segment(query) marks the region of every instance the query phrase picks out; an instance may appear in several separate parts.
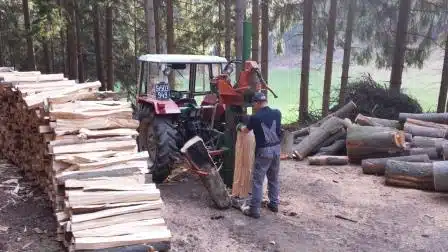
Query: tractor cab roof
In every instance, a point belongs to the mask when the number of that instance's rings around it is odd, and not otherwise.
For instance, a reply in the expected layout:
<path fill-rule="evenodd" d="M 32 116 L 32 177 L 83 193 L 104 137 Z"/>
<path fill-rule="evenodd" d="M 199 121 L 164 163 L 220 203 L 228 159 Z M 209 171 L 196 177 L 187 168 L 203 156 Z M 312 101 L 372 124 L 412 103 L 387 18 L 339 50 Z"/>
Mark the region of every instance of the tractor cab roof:
<path fill-rule="evenodd" d="M 148 62 L 174 64 L 174 63 L 191 64 L 220 64 L 227 63 L 227 59 L 223 57 L 216 56 L 202 55 L 194 55 L 172 54 L 146 54 L 148 55 L 143 55 L 138 58 L 139 61 L 143 61 Z"/>

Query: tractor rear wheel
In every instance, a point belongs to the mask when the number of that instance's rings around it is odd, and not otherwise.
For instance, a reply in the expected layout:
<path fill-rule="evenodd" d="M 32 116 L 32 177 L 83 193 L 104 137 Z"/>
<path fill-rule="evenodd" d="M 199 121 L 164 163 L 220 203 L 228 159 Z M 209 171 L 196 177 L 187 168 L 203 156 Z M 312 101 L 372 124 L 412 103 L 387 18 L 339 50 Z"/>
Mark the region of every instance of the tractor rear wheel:
<path fill-rule="evenodd" d="M 149 167 L 152 173 L 152 180 L 156 183 L 161 183 L 170 175 L 172 164 L 180 158 L 179 149 L 177 145 L 178 133 L 173 124 L 171 118 L 167 117 L 160 117 L 156 116 L 152 117 L 143 118 L 140 122 L 139 146 L 141 151 L 148 151 L 150 160 L 153 162 L 151 167 Z"/>

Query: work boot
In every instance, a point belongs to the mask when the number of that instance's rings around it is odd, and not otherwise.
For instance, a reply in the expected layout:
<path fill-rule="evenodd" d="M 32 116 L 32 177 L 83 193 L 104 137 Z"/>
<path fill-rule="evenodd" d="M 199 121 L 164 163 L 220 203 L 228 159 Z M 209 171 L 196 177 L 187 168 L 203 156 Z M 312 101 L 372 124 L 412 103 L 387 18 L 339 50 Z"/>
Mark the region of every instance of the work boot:
<path fill-rule="evenodd" d="M 271 211 L 275 213 L 279 212 L 278 211 L 278 205 L 274 204 L 270 202 L 267 204 L 267 208 Z"/>
<path fill-rule="evenodd" d="M 260 218 L 260 214 L 259 211 L 255 211 L 257 210 L 247 204 L 247 202 L 241 207 L 241 211 L 242 211 L 244 215 L 257 219 Z"/>

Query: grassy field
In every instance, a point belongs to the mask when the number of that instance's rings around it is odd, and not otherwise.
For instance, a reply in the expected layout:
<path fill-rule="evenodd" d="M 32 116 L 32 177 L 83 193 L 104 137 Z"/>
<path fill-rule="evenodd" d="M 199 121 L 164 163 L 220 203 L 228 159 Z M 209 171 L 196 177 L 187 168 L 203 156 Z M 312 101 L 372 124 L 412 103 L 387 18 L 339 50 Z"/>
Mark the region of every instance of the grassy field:
<path fill-rule="evenodd" d="M 417 99 L 420 103 L 425 111 L 434 110 L 436 109 L 441 76 L 442 61 L 439 60 L 440 57 L 434 56 L 434 59 L 422 69 L 406 69 L 403 74 L 403 91 Z M 298 116 L 299 90 L 300 80 L 300 68 L 286 68 L 271 69 L 269 77 L 269 83 L 278 95 L 279 99 L 270 98 L 270 102 L 272 106 L 280 109 L 284 116 L 284 123 L 295 121 Z M 323 67 L 321 70 L 314 70 L 310 72 L 309 102 L 310 110 L 321 110 L 324 73 Z M 390 70 L 384 69 L 381 70 L 371 66 L 352 66 L 350 70 L 350 79 L 359 78 L 364 73 L 369 73 L 377 82 L 387 84 L 390 77 Z M 337 97 L 340 84 L 341 69 L 340 65 L 335 65 L 333 70 L 332 87 L 332 93 L 333 97 Z"/>

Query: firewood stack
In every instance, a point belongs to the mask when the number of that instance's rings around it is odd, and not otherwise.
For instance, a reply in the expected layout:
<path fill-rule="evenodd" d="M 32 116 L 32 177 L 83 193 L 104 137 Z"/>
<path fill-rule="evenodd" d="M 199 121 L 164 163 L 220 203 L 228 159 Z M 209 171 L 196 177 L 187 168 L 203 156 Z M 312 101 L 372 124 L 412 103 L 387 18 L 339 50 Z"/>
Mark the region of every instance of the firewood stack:
<path fill-rule="evenodd" d="M 58 224 L 58 238 L 71 251 L 82 250 L 105 249 L 114 247 L 151 245 L 156 248 L 163 249 L 169 248 L 171 235 L 161 215 L 162 202 L 159 191 L 154 184 L 145 184 L 145 175 L 148 171 L 148 153 L 137 151 L 136 141 L 138 122 L 132 119 L 132 110 L 129 102 L 117 100 L 116 94 L 109 92 L 99 92 L 100 82 L 78 84 L 65 79 L 62 74 L 43 75 L 38 72 L 0 72 L 0 76 L 4 81 L 0 83 L 0 149 L 3 156 L 22 168 L 27 176 L 31 175 L 47 193 L 52 204 Z"/>

